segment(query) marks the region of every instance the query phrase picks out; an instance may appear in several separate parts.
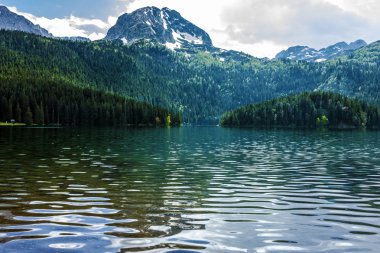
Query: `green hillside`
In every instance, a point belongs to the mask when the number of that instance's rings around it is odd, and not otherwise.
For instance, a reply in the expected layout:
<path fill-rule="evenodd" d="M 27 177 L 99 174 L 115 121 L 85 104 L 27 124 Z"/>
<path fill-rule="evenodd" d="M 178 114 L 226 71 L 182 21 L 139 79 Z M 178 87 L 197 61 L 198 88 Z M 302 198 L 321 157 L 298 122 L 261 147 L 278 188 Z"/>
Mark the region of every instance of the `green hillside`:
<path fill-rule="evenodd" d="M 215 121 L 225 111 L 250 102 L 263 100 L 284 94 L 290 91 L 295 92 L 314 88 L 321 80 L 317 66 L 301 63 L 293 63 L 262 61 L 254 58 L 245 62 L 223 62 L 205 53 L 200 53 L 190 58 L 182 54 L 174 53 L 161 46 L 150 43 L 141 43 L 130 46 L 125 46 L 118 42 L 108 42 L 104 41 L 84 43 L 44 38 L 29 34 L 14 32 L 0 31 L 0 76 L 4 78 L 24 77 L 24 79 L 39 79 L 64 81 L 80 87 L 90 87 L 125 95 L 152 104 L 178 111 L 183 108 L 184 119 L 188 122 L 211 120 Z"/>
<path fill-rule="evenodd" d="M 318 87 L 318 89 L 336 92 L 352 97 L 358 98 L 380 106 L 380 40 L 354 52 L 351 55 L 342 57 L 332 61 L 325 63 L 326 67 L 330 73 L 324 81 Z"/>
<path fill-rule="evenodd" d="M 78 87 L 92 88 L 125 96 L 168 109 L 174 112 L 182 112 L 184 122 L 197 123 L 216 122 L 223 113 L 243 105 L 260 102 L 289 94 L 315 90 L 328 90 L 363 99 L 375 104 L 380 104 L 379 42 L 356 52 L 351 56 L 324 63 L 311 63 L 282 60 L 273 61 L 247 57 L 241 61 L 230 59 L 223 61 L 218 57 L 202 52 L 190 56 L 173 52 L 160 45 L 149 42 L 140 42 L 128 47 L 117 41 L 77 42 L 44 38 L 37 36 L 18 32 L 0 31 L 0 76 L 2 80 L 40 80 L 41 85 L 46 81 L 63 83 Z"/>
<path fill-rule="evenodd" d="M 0 81 L 0 122 L 5 122 L 13 120 L 19 123 L 42 125 L 86 126 L 136 126 L 140 125 L 149 126 L 171 125 L 176 126 L 181 124 L 180 115 L 164 109 L 118 95 L 92 89 L 76 87 L 62 81 L 39 79 L 23 79 L 19 78 L 11 79 L 6 79 L 2 78 Z M 168 124 L 168 116 L 171 120 Z"/>
<path fill-rule="evenodd" d="M 228 127 L 281 127 L 304 128 L 310 128 L 325 127 L 339 129 L 350 129 L 359 128 L 380 129 L 380 109 L 358 100 L 349 98 L 343 95 L 319 91 L 321 92 L 306 92 L 299 95 L 294 95 L 275 99 L 261 103 L 245 106 L 225 114 L 221 117 L 220 125 Z"/>

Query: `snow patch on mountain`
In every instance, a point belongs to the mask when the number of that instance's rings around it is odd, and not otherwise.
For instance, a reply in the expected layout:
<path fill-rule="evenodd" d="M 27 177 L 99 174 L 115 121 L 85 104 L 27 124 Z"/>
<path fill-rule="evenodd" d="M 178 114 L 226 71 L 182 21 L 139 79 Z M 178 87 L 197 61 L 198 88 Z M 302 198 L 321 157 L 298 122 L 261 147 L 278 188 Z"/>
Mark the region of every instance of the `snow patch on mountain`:
<path fill-rule="evenodd" d="M 363 40 L 358 40 L 349 44 L 345 42 L 340 42 L 322 49 L 318 50 L 305 46 L 294 46 L 282 51 L 276 55 L 275 59 L 284 59 L 305 61 L 314 62 L 321 62 L 335 58 L 344 55 L 348 54 L 353 51 L 363 47 L 368 44 Z"/>
<path fill-rule="evenodd" d="M 137 10 L 131 13 L 127 13 L 119 17 L 116 25 L 109 30 L 105 39 L 110 40 L 120 39 L 125 43 L 133 43 L 139 40 L 153 40 L 162 44 L 173 50 L 179 49 L 193 45 L 198 46 L 208 46 L 212 47 L 212 41 L 208 34 L 203 30 L 185 19 L 177 12 L 168 8 L 159 9 L 155 7 L 146 7 Z"/>
<path fill-rule="evenodd" d="M 128 43 L 128 41 L 125 37 L 121 39 L 124 45 L 127 45 Z"/>
<path fill-rule="evenodd" d="M 165 17 L 164 12 L 162 9 L 160 13 L 161 18 L 163 21 L 163 25 L 165 30 L 169 29 L 168 28 L 168 25 Z"/>

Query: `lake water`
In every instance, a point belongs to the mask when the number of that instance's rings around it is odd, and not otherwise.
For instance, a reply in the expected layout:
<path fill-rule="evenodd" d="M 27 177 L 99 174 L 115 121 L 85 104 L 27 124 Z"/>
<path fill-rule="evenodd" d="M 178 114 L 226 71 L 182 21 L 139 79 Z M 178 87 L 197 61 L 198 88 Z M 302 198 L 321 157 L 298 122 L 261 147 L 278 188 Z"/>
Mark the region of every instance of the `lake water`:
<path fill-rule="evenodd" d="M 185 128 L 174 129 L 0 129 L 0 252 L 35 252 L 39 253 L 54 252 L 218 252 L 380 252 L 380 132 L 316 132 L 237 129 L 224 129 L 215 127 Z"/>

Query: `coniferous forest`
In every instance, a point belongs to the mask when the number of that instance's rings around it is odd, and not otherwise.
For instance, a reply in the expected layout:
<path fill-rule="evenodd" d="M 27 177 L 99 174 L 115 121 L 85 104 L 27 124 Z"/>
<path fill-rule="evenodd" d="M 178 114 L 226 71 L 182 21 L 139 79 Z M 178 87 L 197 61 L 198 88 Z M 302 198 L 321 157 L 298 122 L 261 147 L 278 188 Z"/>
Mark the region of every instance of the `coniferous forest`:
<path fill-rule="evenodd" d="M 34 124 L 39 125 L 89 126 L 135 126 L 139 125 L 150 126 L 157 126 L 166 125 L 179 126 L 181 122 L 179 113 L 172 114 L 167 110 L 120 96 L 88 88 L 84 88 L 74 87 L 63 82 L 37 79 L 29 80 L 25 79 L 9 80 L 0 80 L 0 121 L 4 122 L 12 120 L 30 125 Z"/>
<path fill-rule="evenodd" d="M 294 95 L 275 99 L 261 103 L 245 106 L 227 113 L 222 116 L 220 124 L 227 127 L 281 127 L 304 128 L 311 128 L 324 127 L 336 129 L 352 129 L 357 128 L 380 129 L 380 109 L 355 99 L 351 99 L 343 95 L 319 91 L 321 92 L 305 92 L 299 95 Z"/>
<path fill-rule="evenodd" d="M 44 110 L 44 123 L 66 122 L 64 115 L 80 115 L 67 112 L 84 110 L 92 105 L 93 95 L 84 98 L 87 102 L 76 101 L 77 105 L 67 106 L 74 109 L 65 109 L 61 106 L 49 107 L 50 103 L 29 92 L 24 92 L 25 96 L 39 99 L 29 99 L 28 104 L 11 95 L 20 82 L 24 90 L 31 90 L 32 86 L 41 87 L 39 93 L 50 94 L 50 84 L 68 89 L 80 89 L 81 93 L 90 91 L 98 96 L 103 92 L 104 102 L 100 101 L 102 109 L 93 110 L 94 115 L 89 115 L 83 119 L 69 120 L 66 124 L 77 124 L 83 122 L 102 124 L 113 118 L 111 125 L 118 121 L 124 122 L 123 117 L 114 117 L 122 106 L 115 107 L 112 99 L 132 99 L 163 108 L 173 115 L 180 115 L 185 123 L 209 123 L 216 124 L 223 113 L 244 105 L 261 102 L 290 94 L 300 93 L 305 91 L 322 90 L 334 92 L 364 100 L 375 105 L 380 105 L 380 41 L 350 54 L 324 63 L 311 63 L 300 61 L 259 59 L 252 57 L 237 61 L 231 57 L 222 61 L 217 57 L 201 51 L 188 55 L 173 52 L 161 45 L 150 42 L 141 42 L 126 46 L 120 41 L 109 41 L 81 42 L 47 38 L 20 32 L 0 31 L 0 78 L 3 88 L 2 108 L 0 118 L 5 121 L 11 115 L 16 119 L 24 120 L 29 107 L 32 113 L 34 122 L 42 122 L 37 116 Z M 56 104 L 63 97 L 54 92 L 51 97 L 57 97 Z M 147 121 L 140 118 L 134 122 Z M 156 118 L 148 120 L 155 122 Z M 113 97 L 116 93 L 119 98 Z"/>

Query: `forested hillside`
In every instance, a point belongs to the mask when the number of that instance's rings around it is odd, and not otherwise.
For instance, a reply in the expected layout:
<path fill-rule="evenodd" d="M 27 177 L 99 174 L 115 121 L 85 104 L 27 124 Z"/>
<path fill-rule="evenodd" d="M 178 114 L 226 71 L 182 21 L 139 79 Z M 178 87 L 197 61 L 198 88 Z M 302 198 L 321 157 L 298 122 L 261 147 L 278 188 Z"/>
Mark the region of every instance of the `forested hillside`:
<path fill-rule="evenodd" d="M 0 31 L 0 77 L 4 80 L 14 80 L 18 78 L 34 80 L 54 81 L 74 85 L 72 86 L 94 88 L 133 98 L 151 104 L 161 106 L 175 112 L 182 112 L 185 122 L 195 123 L 204 122 L 216 122 L 224 112 L 244 105 L 254 103 L 289 94 L 318 89 L 334 91 L 351 96 L 364 98 L 373 103 L 379 104 L 379 51 L 379 43 L 373 44 L 356 52 L 351 56 L 325 63 L 312 63 L 283 60 L 270 61 L 247 57 L 241 61 L 226 58 L 222 59 L 201 51 L 192 56 L 173 52 L 162 46 L 149 42 L 142 42 L 126 46 L 120 41 L 77 42 L 45 38 L 34 35 L 18 32 Z"/>
<path fill-rule="evenodd" d="M 318 86 L 318 89 L 331 91 L 340 93 L 351 97 L 355 97 L 373 104 L 380 106 L 380 40 L 359 50 L 355 51 L 351 54 L 326 63 L 326 68 L 329 68 L 331 73 L 323 83 Z"/>
<path fill-rule="evenodd" d="M 158 126 L 167 125 L 178 126 L 182 123 L 178 113 L 171 113 L 167 110 L 120 96 L 88 88 L 75 87 L 63 81 L 56 81 L 41 79 L 23 79 L 22 76 L 15 79 L 0 79 L 0 122 L 10 121 L 12 119 L 20 123 L 42 125 L 86 126 L 136 126 L 140 125 L 149 126 Z"/>
<path fill-rule="evenodd" d="M 376 129 L 380 129 L 380 110 L 377 108 L 366 103 L 337 94 L 319 91 L 320 92 L 306 92 L 299 95 L 294 95 L 275 99 L 261 103 L 242 107 L 233 111 L 224 114 L 220 122 L 222 126 L 243 127 L 294 127 L 309 128 L 324 127 L 342 129 L 365 128 Z"/>

